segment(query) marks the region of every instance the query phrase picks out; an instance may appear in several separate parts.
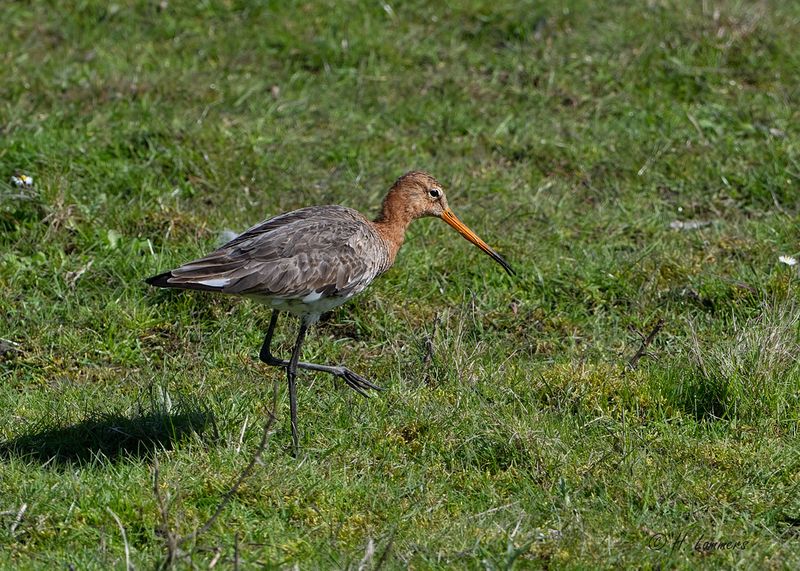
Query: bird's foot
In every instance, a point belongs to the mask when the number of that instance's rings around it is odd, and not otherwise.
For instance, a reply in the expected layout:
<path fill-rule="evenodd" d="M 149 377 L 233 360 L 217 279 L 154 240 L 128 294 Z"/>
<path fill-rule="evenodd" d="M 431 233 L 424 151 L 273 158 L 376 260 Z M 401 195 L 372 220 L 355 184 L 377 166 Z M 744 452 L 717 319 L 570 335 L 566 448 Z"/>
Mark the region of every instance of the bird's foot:
<path fill-rule="evenodd" d="M 368 380 L 343 366 L 335 367 L 336 370 L 335 375 L 342 378 L 349 387 L 367 399 L 370 395 L 366 391 L 369 389 L 381 391 L 385 389 L 374 384 Z"/>

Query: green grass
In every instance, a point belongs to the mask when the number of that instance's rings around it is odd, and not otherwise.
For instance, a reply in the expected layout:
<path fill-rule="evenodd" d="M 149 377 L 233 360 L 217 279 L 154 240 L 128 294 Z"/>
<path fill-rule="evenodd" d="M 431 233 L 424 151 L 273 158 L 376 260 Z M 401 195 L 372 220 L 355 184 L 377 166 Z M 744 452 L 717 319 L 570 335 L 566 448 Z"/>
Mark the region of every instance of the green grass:
<path fill-rule="evenodd" d="M 523 568 L 797 568 L 800 564 L 800 395 L 798 273 L 777 258 L 800 253 L 800 71 L 800 4 L 774 1 L 527 2 L 375 3 L 205 1 L 207 2 L 5 2 L 2 7 L 0 110 L 0 338 L 19 344 L 0 356 L 0 568 L 125 568 L 123 524 L 133 565 L 150 569 L 166 561 L 166 534 L 153 485 L 156 458 L 169 531 L 186 536 L 206 522 L 255 451 L 272 401 L 273 382 L 281 383 L 278 422 L 262 460 L 208 532 L 185 546 L 177 567 L 256 568 Z M 196 293 L 153 290 L 141 280 L 210 250 L 224 229 L 240 230 L 278 212 L 313 204 L 339 203 L 374 214 L 390 182 L 409 169 L 426 169 L 444 182 L 454 211 L 515 266 L 516 280 L 436 219 L 415 222 L 394 269 L 312 331 L 303 358 L 319 362 L 342 362 L 388 389 L 370 401 L 305 371 L 299 382 L 302 458 L 292 459 L 283 374 L 256 359 L 270 315 L 252 302 Z M 634 371 L 625 366 L 660 319 L 665 324 Z M 285 317 L 279 324 L 280 353 L 289 352 L 297 323 Z M 7 181 L 18 172 L 34 177 L 33 189 L 17 190 Z M 672 229 L 675 220 L 708 222 L 698 229 Z M 701 549 L 711 542 L 740 542 L 729 549 Z"/>

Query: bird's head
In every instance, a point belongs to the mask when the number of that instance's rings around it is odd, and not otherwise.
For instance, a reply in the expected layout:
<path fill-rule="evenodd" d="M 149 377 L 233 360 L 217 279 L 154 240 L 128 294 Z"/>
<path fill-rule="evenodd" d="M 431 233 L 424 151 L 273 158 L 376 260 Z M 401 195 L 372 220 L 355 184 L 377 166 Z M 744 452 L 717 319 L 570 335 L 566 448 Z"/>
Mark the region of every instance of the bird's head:
<path fill-rule="evenodd" d="M 399 178 L 392 186 L 384 201 L 382 219 L 403 219 L 408 221 L 427 216 L 434 216 L 442 219 L 457 231 L 466 239 L 475 245 L 495 260 L 511 275 L 515 273 L 508 263 L 476 234 L 460 221 L 449 207 L 443 187 L 433 176 L 421 171 L 411 171 Z"/>

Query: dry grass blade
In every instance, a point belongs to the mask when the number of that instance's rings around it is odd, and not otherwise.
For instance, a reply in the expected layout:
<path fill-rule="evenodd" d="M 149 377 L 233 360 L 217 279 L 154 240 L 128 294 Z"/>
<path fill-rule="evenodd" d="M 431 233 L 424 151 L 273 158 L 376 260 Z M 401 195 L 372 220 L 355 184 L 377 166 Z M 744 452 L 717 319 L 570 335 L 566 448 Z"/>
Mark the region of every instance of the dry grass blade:
<path fill-rule="evenodd" d="M 664 325 L 664 319 L 659 319 L 657 323 L 646 337 L 643 337 L 639 348 L 629 361 L 628 366 L 631 370 L 635 369 L 640 359 L 647 355 L 647 350 L 655 338 L 662 329 Z"/>
<path fill-rule="evenodd" d="M 125 558 L 126 564 L 126 570 L 130 571 L 134 568 L 131 561 L 130 554 L 130 549 L 125 529 L 120 519 L 114 511 L 106 505 L 106 509 L 113 518 L 117 524 L 120 530 L 124 545 Z"/>

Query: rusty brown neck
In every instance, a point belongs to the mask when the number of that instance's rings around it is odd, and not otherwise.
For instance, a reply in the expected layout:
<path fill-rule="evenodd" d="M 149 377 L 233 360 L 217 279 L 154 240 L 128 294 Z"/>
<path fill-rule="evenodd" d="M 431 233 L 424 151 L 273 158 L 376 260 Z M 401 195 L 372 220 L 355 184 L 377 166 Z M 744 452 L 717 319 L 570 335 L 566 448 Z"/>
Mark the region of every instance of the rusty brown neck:
<path fill-rule="evenodd" d="M 389 263 L 394 264 L 397 253 L 402 245 L 407 227 L 416 217 L 409 203 L 403 200 L 399 192 L 390 191 L 384 199 L 381 212 L 375 220 L 373 224 L 378 233 L 387 243 L 389 247 Z"/>

